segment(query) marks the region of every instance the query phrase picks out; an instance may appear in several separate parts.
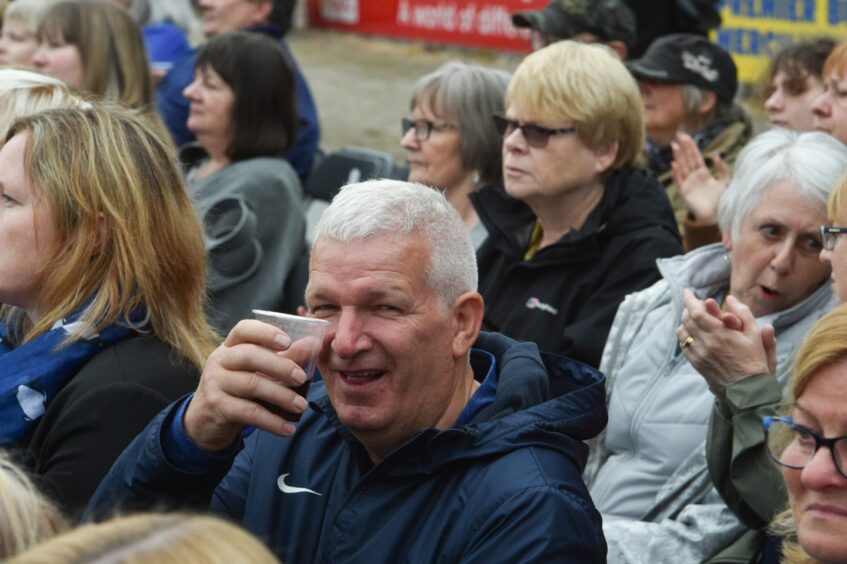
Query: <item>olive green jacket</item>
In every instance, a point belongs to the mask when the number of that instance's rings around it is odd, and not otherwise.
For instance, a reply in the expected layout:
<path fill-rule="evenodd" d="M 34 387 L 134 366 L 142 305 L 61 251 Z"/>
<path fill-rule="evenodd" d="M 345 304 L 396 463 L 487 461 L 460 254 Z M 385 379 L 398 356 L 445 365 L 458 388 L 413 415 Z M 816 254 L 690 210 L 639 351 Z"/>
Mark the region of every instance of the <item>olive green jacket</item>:
<path fill-rule="evenodd" d="M 787 496 L 781 475 L 776 466 L 769 458 L 764 439 L 762 417 L 775 414 L 782 400 L 782 389 L 776 378 L 768 373 L 747 378 L 727 387 L 725 396 L 716 400 L 711 419 L 707 442 L 707 460 L 709 472 L 716 489 L 735 514 L 750 530 L 711 559 L 709 563 L 747 563 L 755 560 L 755 556 L 762 548 L 765 536 L 763 529 L 769 525 L 773 517 L 786 506 Z"/>

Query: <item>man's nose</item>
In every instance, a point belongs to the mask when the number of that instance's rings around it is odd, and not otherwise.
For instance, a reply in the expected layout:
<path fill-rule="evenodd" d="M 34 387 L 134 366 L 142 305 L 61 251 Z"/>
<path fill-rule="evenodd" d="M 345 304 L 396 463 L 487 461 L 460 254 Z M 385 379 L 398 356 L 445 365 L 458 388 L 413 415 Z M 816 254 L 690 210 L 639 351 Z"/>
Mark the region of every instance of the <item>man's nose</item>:
<path fill-rule="evenodd" d="M 366 317 L 360 312 L 347 310 L 340 313 L 335 324 L 334 331 L 331 336 L 331 345 L 332 351 L 342 358 L 351 358 L 360 352 L 368 350 L 373 346 L 373 342 L 367 333 L 366 328 Z"/>

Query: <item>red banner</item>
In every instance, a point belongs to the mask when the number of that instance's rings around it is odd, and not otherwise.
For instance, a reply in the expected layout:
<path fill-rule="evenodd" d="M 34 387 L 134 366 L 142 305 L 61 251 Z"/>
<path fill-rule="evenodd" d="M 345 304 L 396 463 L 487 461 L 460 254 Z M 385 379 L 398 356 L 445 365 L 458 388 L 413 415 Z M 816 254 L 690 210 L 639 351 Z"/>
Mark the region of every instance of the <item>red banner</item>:
<path fill-rule="evenodd" d="M 511 21 L 511 13 L 524 10 L 540 9 L 547 5 L 548 0 L 483 0 L 479 1 L 463 0 L 309 0 L 309 25 L 317 27 L 327 27 L 384 36 L 399 37 L 441 43 L 481 47 L 522 52 L 529 52 L 530 46 L 527 32 L 515 28 Z"/>

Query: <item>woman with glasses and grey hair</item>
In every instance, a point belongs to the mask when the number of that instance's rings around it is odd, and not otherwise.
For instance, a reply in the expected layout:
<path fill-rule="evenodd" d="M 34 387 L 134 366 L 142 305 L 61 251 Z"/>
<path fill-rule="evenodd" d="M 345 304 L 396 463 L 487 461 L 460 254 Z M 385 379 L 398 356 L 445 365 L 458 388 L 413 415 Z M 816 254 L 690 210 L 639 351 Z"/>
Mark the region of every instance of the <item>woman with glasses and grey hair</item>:
<path fill-rule="evenodd" d="M 658 279 L 655 259 L 675 255 L 682 251 L 670 204 L 659 183 L 646 172 L 632 167 L 643 142 L 642 109 L 636 83 L 619 60 L 604 46 L 562 41 L 530 54 L 517 69 L 506 93 L 506 112 L 495 119 L 502 136 L 503 182 L 484 188 L 470 197 L 490 236 L 479 250 L 480 291 L 486 301 L 485 329 L 537 343 L 542 350 L 566 355 L 596 367 L 617 307 L 626 294 L 647 287 Z"/>
<path fill-rule="evenodd" d="M 600 366 L 607 378 L 609 422 L 589 460 L 586 478 L 590 493 L 604 517 L 604 531 L 609 547 L 610 562 L 703 562 L 724 550 L 744 550 L 744 546 L 728 546 L 745 532 L 746 514 L 739 513 L 740 522 L 724 499 L 734 505 L 721 478 L 707 462 L 707 435 L 712 450 L 720 443 L 726 456 L 735 458 L 739 443 L 714 432 L 715 425 L 730 425 L 747 410 L 757 410 L 772 383 L 778 397 L 797 348 L 805 334 L 835 302 L 827 284 L 831 268 L 818 259 L 822 246 L 819 226 L 826 222 L 826 203 L 834 184 L 847 166 L 847 147 L 825 134 L 772 130 L 757 137 L 740 153 L 733 179 L 722 197 L 718 214 L 723 241 L 697 249 L 683 256 L 657 261 L 663 280 L 647 290 L 628 296 L 618 311 Z M 763 373 L 770 382 L 752 381 L 752 388 L 737 382 L 748 375 Z M 752 472 L 743 453 L 734 474 Z M 722 331 L 724 322 L 733 330 Z"/>
<path fill-rule="evenodd" d="M 487 235 L 467 196 L 479 187 L 499 181 L 501 177 L 500 139 L 491 117 L 494 113 L 502 111 L 505 92 L 511 75 L 507 72 L 474 64 L 454 61 L 447 63 L 418 80 L 413 87 L 410 106 L 411 117 L 403 118 L 401 146 L 408 152 L 409 180 L 430 185 L 443 190 L 448 200 L 456 208 L 470 232 L 474 246 L 478 248 Z"/>
<path fill-rule="evenodd" d="M 750 555 L 744 552 L 744 547 L 761 547 L 764 540 L 764 530 L 785 504 L 785 495 L 780 474 L 769 458 L 761 428 L 763 416 L 774 416 L 783 401 L 783 388 L 788 378 L 789 363 L 774 363 L 774 334 L 772 326 L 754 323 L 748 307 L 730 308 L 720 314 L 711 302 L 692 300 L 679 332 L 699 345 L 685 349 L 687 356 L 713 389 L 718 391 L 710 425 L 707 455 L 710 474 L 718 491 L 737 516 L 749 529 L 742 538 L 727 549 L 727 553 L 741 556 L 746 561 Z M 847 177 L 840 176 L 829 198 L 826 224 L 818 227 L 821 239 L 820 259 L 824 268 L 831 267 L 832 292 L 839 303 L 847 302 L 847 244 L 842 236 L 847 229 Z M 811 160 L 806 169 L 794 171 L 799 178 L 818 167 L 823 156 L 813 157 L 809 148 L 806 155 L 794 155 Z M 793 137 L 807 142 L 823 134 L 816 133 Z M 772 161 L 761 173 L 775 166 L 783 166 Z M 779 135 L 772 131 L 768 136 L 775 139 Z M 827 177 L 820 177 L 818 183 L 827 181 Z"/>

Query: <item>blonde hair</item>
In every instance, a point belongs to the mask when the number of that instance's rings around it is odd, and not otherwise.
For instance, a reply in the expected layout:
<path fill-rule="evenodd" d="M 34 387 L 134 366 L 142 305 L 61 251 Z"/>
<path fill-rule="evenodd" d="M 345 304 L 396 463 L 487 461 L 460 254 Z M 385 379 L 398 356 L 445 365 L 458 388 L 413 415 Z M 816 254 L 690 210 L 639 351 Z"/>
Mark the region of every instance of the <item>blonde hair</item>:
<path fill-rule="evenodd" d="M 8 564 L 80 564 L 96 562 L 100 564 L 178 564 L 197 562 L 208 564 L 229 564 L 233 562 L 249 562 L 253 564 L 276 564 L 280 561 L 256 538 L 236 525 L 215 517 L 182 513 L 150 513 L 120 517 L 98 524 L 87 524 L 39 545 L 11 560 Z"/>
<path fill-rule="evenodd" d="M 836 220 L 847 221 L 847 173 L 840 176 L 833 189 L 829 198 L 827 209 L 827 214 L 830 220 Z"/>
<path fill-rule="evenodd" d="M 811 378 L 823 368 L 847 359 L 847 304 L 839 306 L 819 320 L 807 335 L 796 354 L 788 386 L 787 399 L 781 411 L 787 414 L 803 393 Z M 818 561 L 807 554 L 797 540 L 797 532 L 793 514 L 789 508 L 777 515 L 771 525 L 771 531 L 783 538 L 783 563 L 792 564 L 814 563 Z"/>
<path fill-rule="evenodd" d="M 0 450 L 0 560 L 5 560 L 65 530 L 68 526 L 57 508 L 39 492 L 24 471 L 11 461 L 5 453 Z"/>
<path fill-rule="evenodd" d="M 644 142 L 643 106 L 636 81 L 625 67 L 609 48 L 601 45 L 590 45 L 572 41 L 559 41 L 527 56 L 515 71 L 506 93 L 506 107 L 515 105 L 537 116 L 553 120 L 572 121 L 579 139 L 587 146 L 594 149 L 618 141 L 618 152 L 610 170 L 633 164 L 640 153 Z"/>
<path fill-rule="evenodd" d="M 43 17 L 46 12 L 57 0 L 16 0 L 8 5 L 3 15 L 3 25 L 10 21 L 18 22 L 25 25 L 34 34 L 36 33 Z"/>
<path fill-rule="evenodd" d="M 10 126 L 15 119 L 44 110 L 61 107 L 88 107 L 87 103 L 70 92 L 62 81 L 32 71 L 13 69 L 0 69 L 0 140 L 4 140 Z"/>
<path fill-rule="evenodd" d="M 200 369 L 217 340 L 203 313 L 206 264 L 202 230 L 170 147 L 140 118 L 127 109 L 104 103 L 94 103 L 89 110 L 62 108 L 26 117 L 14 123 L 7 139 L 19 133 L 27 133 L 24 166 L 35 193 L 47 206 L 61 244 L 52 249 L 40 279 L 39 318 L 33 325 L 8 306 L 3 312 L 16 337 L 25 341 L 50 329 L 53 324 L 85 305 L 80 334 L 119 322 L 132 325 L 132 316 L 144 311 L 151 332 Z"/>
<path fill-rule="evenodd" d="M 133 108 L 151 108 L 153 100 L 153 88 L 144 44 L 138 25 L 126 9 L 109 0 L 63 0 L 51 6 L 43 18 L 38 33 L 42 40 L 59 38 L 77 47 L 82 61 L 84 90 L 99 97 L 118 102 Z"/>
<path fill-rule="evenodd" d="M 847 74 L 847 42 L 843 42 L 835 47 L 826 59 L 823 66 L 822 79 L 826 82 L 833 73 L 842 78 Z"/>

